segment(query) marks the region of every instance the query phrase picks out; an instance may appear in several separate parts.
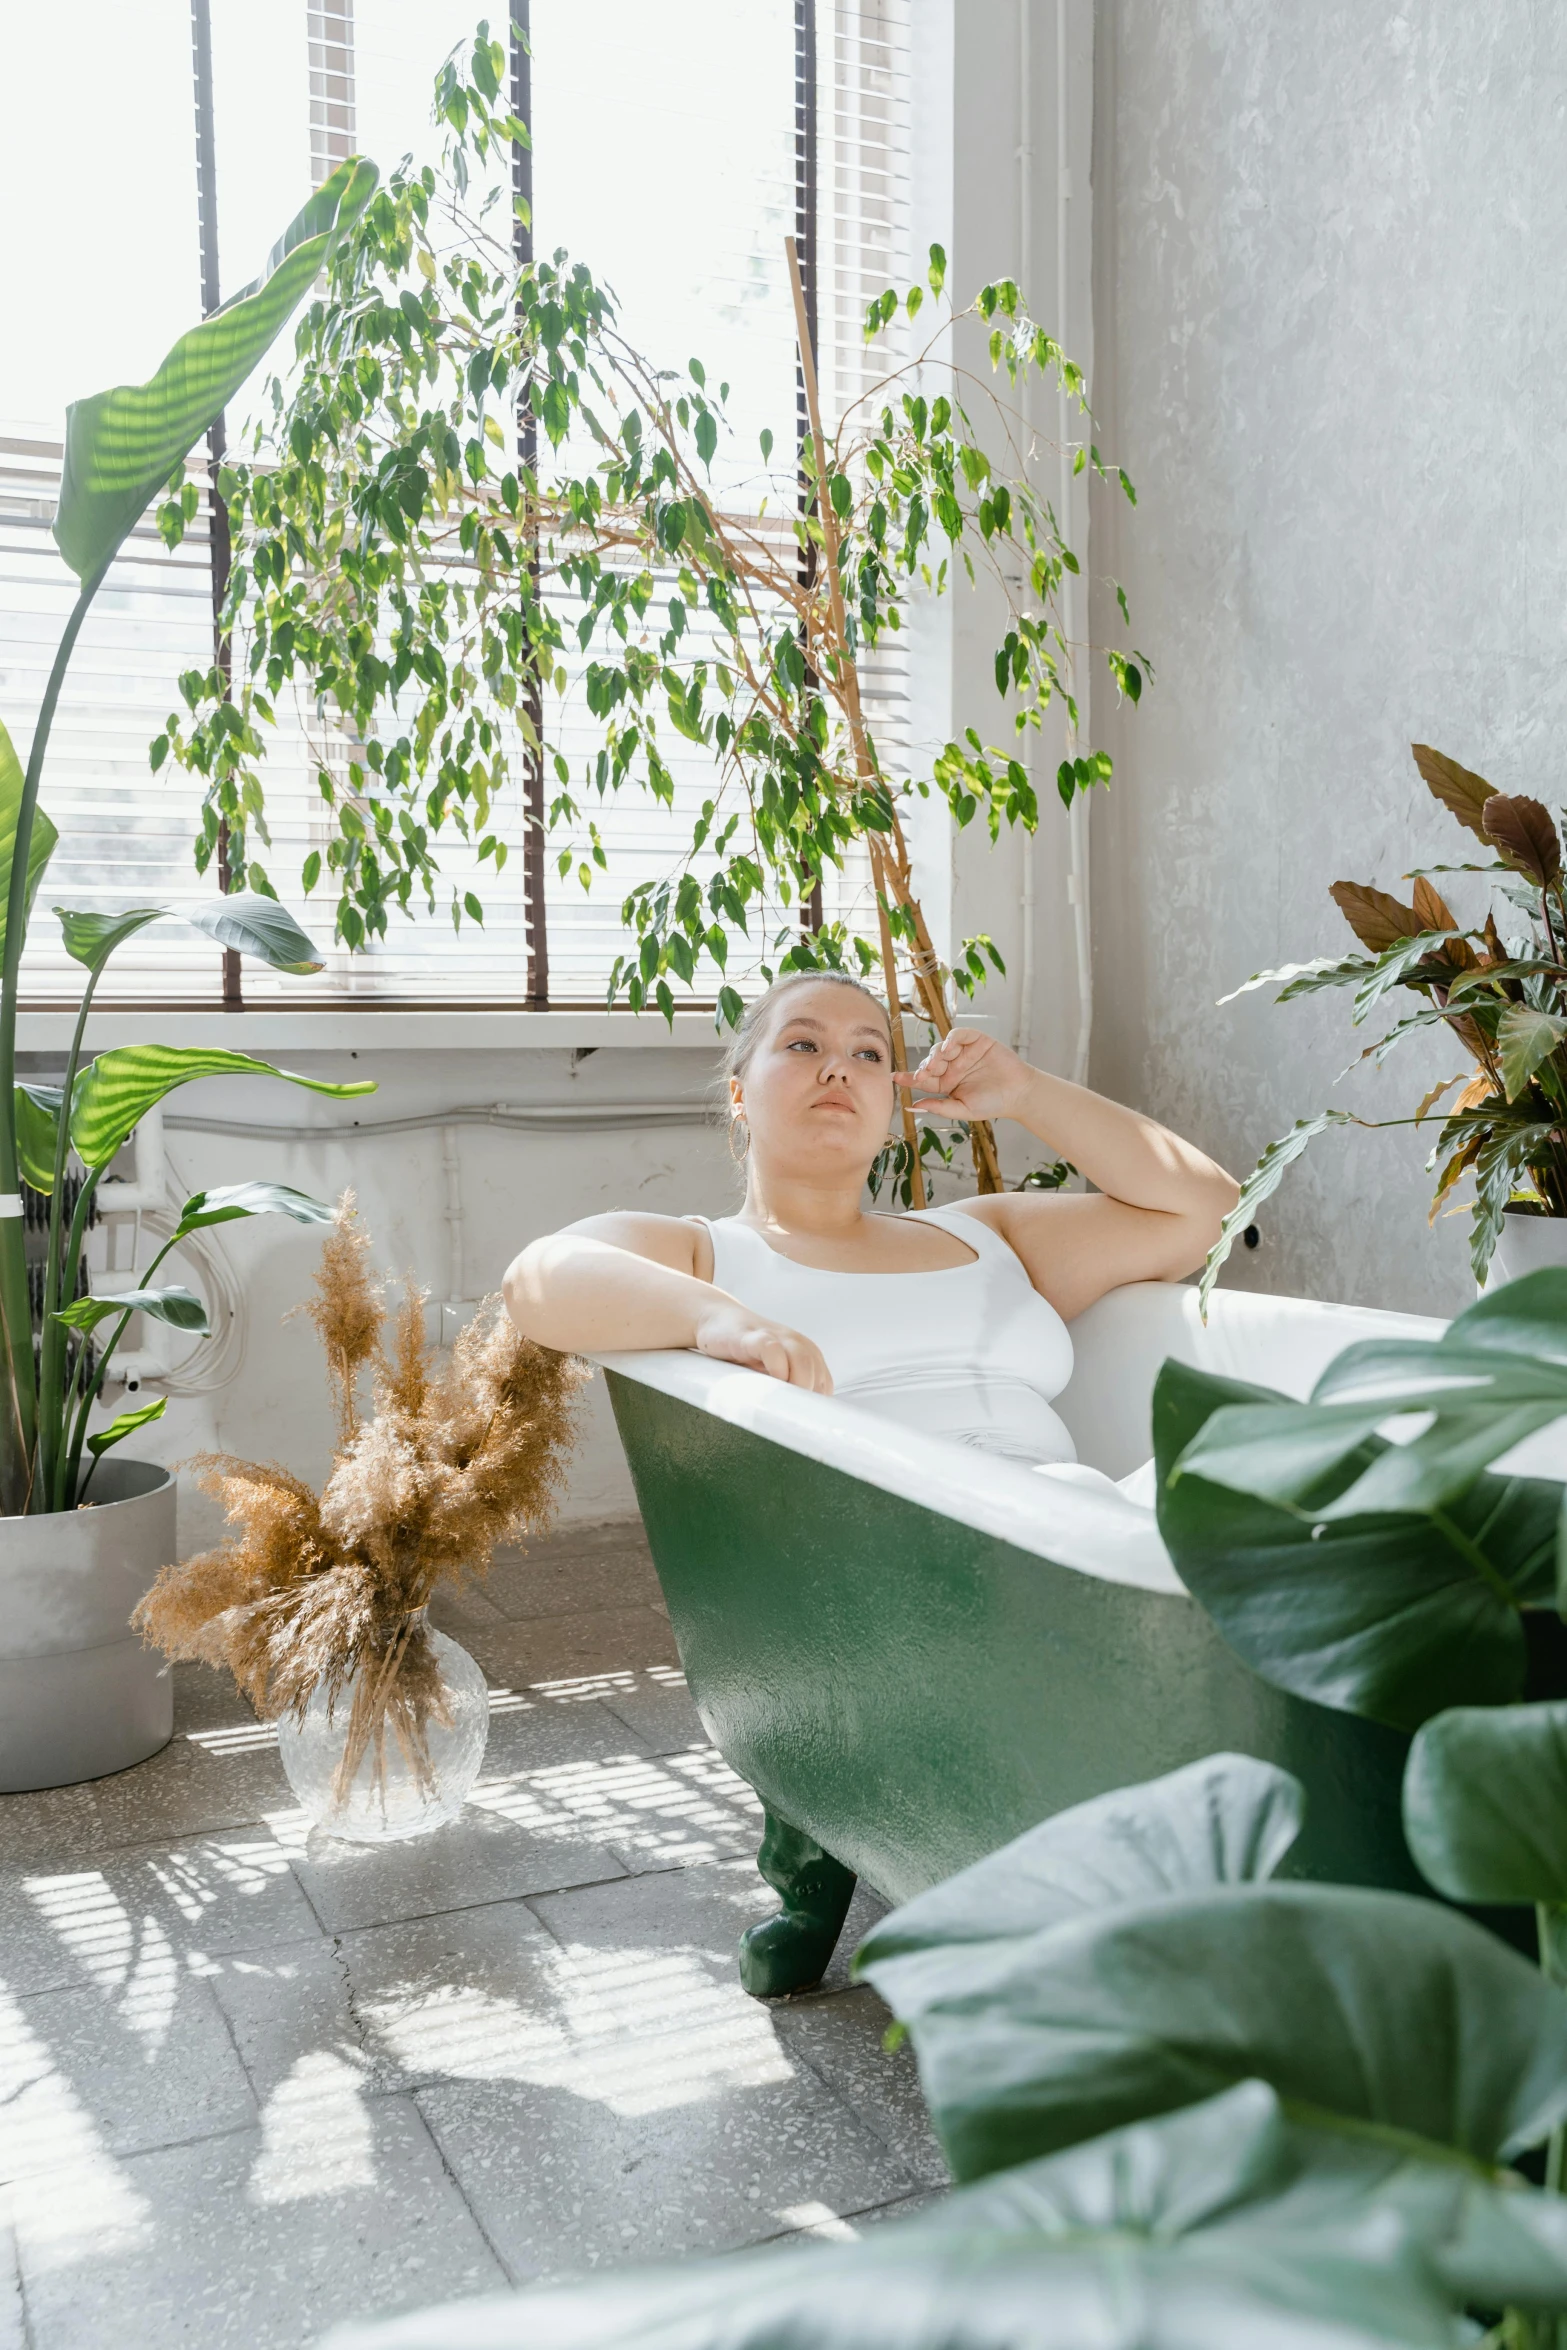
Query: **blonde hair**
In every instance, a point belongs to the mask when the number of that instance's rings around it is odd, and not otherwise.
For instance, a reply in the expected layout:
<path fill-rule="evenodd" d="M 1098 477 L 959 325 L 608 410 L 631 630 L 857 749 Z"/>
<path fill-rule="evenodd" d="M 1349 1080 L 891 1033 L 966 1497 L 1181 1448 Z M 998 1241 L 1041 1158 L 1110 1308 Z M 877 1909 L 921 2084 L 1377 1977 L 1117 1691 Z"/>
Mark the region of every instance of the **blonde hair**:
<path fill-rule="evenodd" d="M 836 968 L 786 973 L 750 1004 L 726 1051 L 722 1079 L 742 1078 L 761 1040 L 769 1013 L 784 998 L 807 986 L 825 984 L 852 989 L 875 1007 L 892 1032 L 885 1001 L 852 973 Z"/>

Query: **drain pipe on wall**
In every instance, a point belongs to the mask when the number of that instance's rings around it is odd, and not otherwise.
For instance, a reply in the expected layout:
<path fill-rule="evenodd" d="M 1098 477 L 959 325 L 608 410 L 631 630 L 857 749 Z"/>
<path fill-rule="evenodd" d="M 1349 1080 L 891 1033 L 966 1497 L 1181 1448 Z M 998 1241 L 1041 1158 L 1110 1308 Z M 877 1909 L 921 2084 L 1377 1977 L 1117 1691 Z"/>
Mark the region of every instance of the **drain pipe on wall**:
<path fill-rule="evenodd" d="M 1033 112 L 1030 15 L 1033 0 L 1018 0 L 1019 145 L 1017 150 L 1019 218 L 1018 228 L 1019 282 L 1026 304 L 1032 293 Z M 1019 1006 L 1014 1048 L 1025 1063 L 1031 1058 L 1035 975 L 1036 869 L 1037 833 L 1024 832 L 1021 844 L 1021 949 L 1019 973 Z M 1025 479 L 1033 456 L 1031 415 L 1032 371 L 1025 371 L 1021 380 L 1022 445 Z M 1033 783 L 1037 748 L 1035 731 L 1031 729 L 1024 764 Z"/>
<path fill-rule="evenodd" d="M 1086 361 L 1067 302 L 1071 263 L 1073 182 L 1069 165 L 1071 118 L 1069 12 L 1074 0 L 1055 0 L 1056 334 L 1063 348 Z M 1067 900 L 1072 915 L 1078 1016 L 1072 1068 L 1074 1083 L 1087 1084 L 1092 1041 L 1093 1005 L 1089 806 L 1086 796 L 1077 796 L 1067 814 L 1068 846 Z M 1026 300 L 1032 292 L 1034 175 L 1034 125 L 1031 20 L 1033 0 L 1018 0 L 1019 133 L 1019 278 Z M 1016 1033 L 1018 1054 L 1028 1060 L 1032 1047 L 1036 969 L 1035 929 L 1037 918 L 1037 835 L 1025 835 L 1022 846 L 1020 1000 Z M 1065 527 L 1071 517 L 1076 483 L 1072 468 L 1072 418 L 1065 390 L 1058 394 L 1059 475 L 1057 509 Z M 1069 647 L 1086 643 L 1086 578 L 1066 573 L 1062 585 L 1062 620 Z M 1088 732 L 1091 686 L 1086 671 L 1072 680 L 1081 726 L 1067 737 L 1066 756 L 1073 756 L 1078 738 Z M 1021 395 L 1025 450 L 1031 450 L 1028 376 Z"/>
<path fill-rule="evenodd" d="M 446 1197 L 445 1207 L 448 1247 L 448 1296 L 440 1311 L 440 1343 L 449 1346 L 472 1313 L 472 1302 L 466 1299 L 464 1284 L 463 1251 L 463 1208 L 461 1184 L 461 1164 L 456 1126 L 447 1123 L 442 1129 L 442 1147 Z"/>
<path fill-rule="evenodd" d="M 1078 998 L 1078 1025 L 1073 1066 L 1074 1083 L 1086 1085 L 1089 1073 L 1093 1018 L 1089 800 L 1080 792 L 1068 812 L 1069 850 L 1068 898 L 1072 910 Z M 1071 209 L 1074 191 L 1069 161 L 1070 118 L 1068 11 L 1074 0 L 1056 0 L 1057 264 L 1059 335 L 1063 348 L 1071 350 L 1075 339 L 1068 313 L 1067 289 L 1071 250 Z M 1069 643 L 1087 645 L 1087 593 L 1090 571 L 1080 575 L 1067 574 L 1064 616 Z M 1074 479 L 1068 447 L 1069 424 L 1067 395 L 1059 393 L 1060 430 L 1061 514 L 1070 515 Z M 1082 732 L 1089 732 L 1091 685 L 1086 663 L 1081 677 L 1073 680 Z M 1091 368 L 1092 353 L 1085 345 L 1077 355 L 1085 370 Z M 1086 492 L 1081 501 L 1086 516 Z"/>

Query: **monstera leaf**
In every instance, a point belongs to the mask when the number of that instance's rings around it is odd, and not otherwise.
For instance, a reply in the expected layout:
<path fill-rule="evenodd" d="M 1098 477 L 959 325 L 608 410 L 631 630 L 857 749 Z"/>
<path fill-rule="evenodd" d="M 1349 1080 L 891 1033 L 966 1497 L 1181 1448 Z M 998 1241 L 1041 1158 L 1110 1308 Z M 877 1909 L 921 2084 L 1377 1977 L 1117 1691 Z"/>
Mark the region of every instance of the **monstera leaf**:
<path fill-rule="evenodd" d="M 1113 1790 L 1058 1814 L 1048 1822 L 918 1896 L 881 1920 L 860 1950 L 860 1961 L 879 1961 L 971 1942 L 992 1945 L 1012 1933 L 1027 1940 L 1045 1927 L 1097 1912 L 1111 1901 L 1154 1899 L 1198 1885 L 1271 1878 L 1301 1832 L 1304 1792 L 1291 1774 L 1248 1756 L 1219 1753 L 1153 1781 Z"/>
<path fill-rule="evenodd" d="M 258 363 L 368 201 L 377 182 L 375 167 L 353 157 L 338 167 L 289 226 L 271 255 L 264 275 L 178 341 L 151 380 L 138 386 L 119 386 L 72 405 L 67 413 L 64 473 L 54 535 L 66 562 L 84 583 L 97 579 L 150 502 Z"/>
<path fill-rule="evenodd" d="M 71 1115 L 71 1140 L 86 1167 L 98 1169 L 108 1165 L 143 1116 L 175 1088 L 201 1077 L 219 1075 L 257 1075 L 273 1077 L 333 1098 L 350 1098 L 376 1090 L 372 1080 L 332 1083 L 292 1073 L 246 1055 L 219 1048 L 177 1048 L 149 1045 L 118 1048 L 100 1054 L 77 1080 Z"/>
<path fill-rule="evenodd" d="M 1567 2000 L 1489 1933 L 1435 1902 L 1355 1888 L 1264 1882 L 1287 1841 L 1256 1763 L 1216 1756 L 1201 1784 L 1201 1807 L 1224 1830 L 1164 1839 L 1158 1825 L 1193 1790 L 1190 1771 L 1121 1795 L 1127 1821 L 1143 1808 L 1162 1861 L 1152 1876 L 1124 1830 L 1102 1875 L 1074 1871 L 1083 1826 L 1074 1813 L 1060 1815 L 877 1926 L 856 1960 L 911 2032 L 933 2121 L 956 2175 L 970 2179 L 1197 2101 L 1251 2078 L 1265 2080 L 1293 2110 L 1357 2136 L 1369 2124 L 1438 2159 L 1444 2149 L 1486 2166 L 1540 2141 L 1567 2112 Z M 937 1897 L 946 1911 L 967 1907 L 971 1928 L 962 1942 L 941 1941 Z M 1019 1884 L 1040 1886 L 1034 1930 Z"/>
<path fill-rule="evenodd" d="M 1448 1706 L 1515 1700 L 1524 1690 L 1525 1642 L 1520 1610 L 1552 1601 L 1562 1488 L 1554 1481 L 1493 1475 L 1490 1465 L 1525 1437 L 1567 1414 L 1567 1273 L 1536 1273 L 1478 1301 L 1436 1342 L 1374 1340 L 1349 1349 L 1327 1368 L 1309 1404 L 1167 1362 L 1153 1399 L 1160 1530 L 1180 1573 L 1229 1642 L 1262 1677 L 1315 1701 L 1411 1730 Z M 1413 1441 L 1390 1442 L 1387 1423 L 1400 1422 Z"/>
<path fill-rule="evenodd" d="M 1547 1703 L 1447 1711 L 1425 1725 L 1413 1742 L 1405 1777 L 1403 1805 L 1406 1836 L 1417 1864 L 1433 1885 L 1453 1899 L 1489 1903 L 1525 1903 L 1557 1908 L 1567 1905 L 1567 1699 Z"/>
<path fill-rule="evenodd" d="M 1374 2344 L 1452 2350 L 1456 2303 L 1500 2301 L 1499 2277 L 1515 2304 L 1552 2309 L 1567 2295 L 1567 2206 L 1535 2191 L 1503 2193 L 1456 2163 L 1418 2164 L 1396 2147 L 1342 2141 L 1292 2125 L 1265 2084 L 1252 2082 L 1172 2117 L 1131 2127 L 957 2191 L 924 2215 L 887 2225 L 853 2246 L 756 2252 L 721 2260 L 616 2271 L 584 2282 L 334 2330 L 321 2350 L 743 2350 L 1082 2350 L 1087 2343 L 1137 2350 L 1371 2350 Z"/>

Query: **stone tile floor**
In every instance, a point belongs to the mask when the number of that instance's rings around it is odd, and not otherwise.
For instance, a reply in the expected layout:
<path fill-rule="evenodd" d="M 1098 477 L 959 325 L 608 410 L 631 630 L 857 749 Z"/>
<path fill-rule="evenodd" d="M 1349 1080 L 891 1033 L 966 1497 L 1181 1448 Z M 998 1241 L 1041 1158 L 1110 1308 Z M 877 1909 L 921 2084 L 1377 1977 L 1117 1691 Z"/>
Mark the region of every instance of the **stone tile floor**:
<path fill-rule="evenodd" d="M 0 2350 L 286 2349 L 336 2322 L 623 2261 L 793 2236 L 842 2237 L 931 2195 L 945 2180 L 907 2052 L 884 2051 L 885 2010 L 847 1979 L 846 1958 L 878 1907 L 861 1896 L 823 1989 L 770 2007 L 746 1998 L 734 1973 L 736 1934 L 773 1903 L 753 1865 L 760 1813 L 706 1740 L 685 1687 L 638 1525 L 619 1522 L 560 1534 L 436 1611 L 492 1681 L 492 1728 L 482 1778 L 461 1821 L 426 1841 L 374 1851 L 312 1841 L 282 1774 L 273 1737 L 217 1673 L 179 1669 L 175 1741 L 138 1770 L 58 1793 L 0 1798 Z"/>

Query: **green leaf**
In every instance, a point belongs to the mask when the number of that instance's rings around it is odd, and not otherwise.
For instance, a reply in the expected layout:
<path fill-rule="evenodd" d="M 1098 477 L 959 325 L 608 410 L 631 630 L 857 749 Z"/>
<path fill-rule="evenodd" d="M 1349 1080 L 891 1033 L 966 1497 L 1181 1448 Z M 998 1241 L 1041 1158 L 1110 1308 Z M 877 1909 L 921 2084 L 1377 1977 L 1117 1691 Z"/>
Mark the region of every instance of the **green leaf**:
<path fill-rule="evenodd" d="M 1256 973 L 1235 990 L 1218 1000 L 1220 1006 L 1264 985 L 1281 983 L 1280 1003 L 1330 987 L 1353 985 L 1358 989 L 1352 1019 L 1358 1025 L 1392 987 L 1402 984 L 1426 985 L 1429 980 L 1412 978 L 1420 965 L 1443 958 L 1454 934 L 1439 929 L 1398 940 L 1374 956 L 1319 958 Z"/>
<path fill-rule="evenodd" d="M 63 1103 L 63 1089 L 20 1083 L 14 1088 L 15 1120 L 18 1161 L 22 1177 L 37 1191 L 46 1195 L 52 1193 L 60 1111 Z"/>
<path fill-rule="evenodd" d="M 174 1285 L 153 1289 L 136 1289 L 115 1295 L 92 1295 L 77 1300 L 52 1318 L 78 1331 L 91 1331 L 106 1319 L 133 1310 L 143 1312 L 152 1319 L 181 1330 L 206 1335 L 211 1330 L 204 1301 L 186 1289 Z"/>
<path fill-rule="evenodd" d="M 1501 1123 L 1493 1105 L 1481 1114 L 1485 1121 L 1485 1137 L 1473 1163 L 1476 1196 L 1471 1221 L 1470 1263 L 1477 1283 L 1484 1283 L 1508 1207 L 1516 1190 L 1532 1186 L 1534 1168 L 1543 1158 L 1548 1165 L 1555 1132 L 1554 1120 L 1511 1126 Z"/>
<path fill-rule="evenodd" d="M 67 953 L 93 973 L 100 971 L 118 946 L 149 923 L 163 917 L 167 909 L 159 907 L 131 909 L 117 914 L 74 911 L 57 906 L 52 909 L 61 926 L 63 940 Z"/>
<path fill-rule="evenodd" d="M 1219 1238 L 1206 1259 L 1199 1289 L 1200 1309 L 1205 1320 L 1207 1306 L 1219 1274 L 1236 1241 L 1254 1219 L 1256 1209 L 1273 1194 L 1286 1171 L 1318 1135 L 1336 1125 L 1359 1123 L 1349 1112 L 1333 1109 L 1296 1123 L 1289 1133 L 1269 1144 L 1244 1184 L 1235 1208 L 1223 1219 Z"/>
<path fill-rule="evenodd" d="M 1567 1270 L 1548 1270 L 1477 1301 L 1436 1342 L 1372 1340 L 1347 1349 L 1323 1373 L 1309 1405 L 1167 1362 L 1156 1385 L 1154 1411 L 1160 1527 L 1176 1565 L 1229 1642 L 1264 1677 L 1303 1696 L 1410 1730 L 1446 1705 L 1510 1701 L 1522 1692 L 1525 1653 L 1519 1610 L 1552 1600 L 1561 1487 L 1551 1480 L 1494 1475 L 1489 1466 L 1525 1437 L 1567 1414 Z M 1394 1444 L 1377 1432 L 1388 1419 L 1417 1413 L 1431 1416 L 1410 1442 Z"/>
<path fill-rule="evenodd" d="M 1450 1325 L 1441 1342 L 1444 1348 L 1463 1347 L 1567 1369 L 1567 1267 L 1552 1267 L 1530 1274 L 1477 1299 Z M 1337 1361 L 1324 1376 L 1325 1380 L 1337 1374 Z"/>
<path fill-rule="evenodd" d="M 1255 2082 L 1171 2116 L 1129 2127 L 958 2190 L 914 2217 L 881 2225 L 857 2244 L 790 2247 L 609 2273 L 492 2303 L 482 2321 L 489 2350 L 781 2350 L 783 2344 L 821 2350 L 990 2350 L 1265 2350 L 1451 2350 L 1458 2299 L 1483 2300 L 1498 2267 L 1546 2306 L 1567 2277 L 1552 2200 L 1536 2191 L 1500 2193 L 1453 2164 L 1414 2163 L 1399 2150 L 1346 2142 L 1293 2125 L 1265 2085 Z M 416 2349 L 407 2319 L 352 2332 L 353 2350 Z M 419 2350 L 455 2350 L 461 2319 L 413 2321 Z"/>
<path fill-rule="evenodd" d="M 1325 988 L 1359 982 L 1375 967 L 1370 958 L 1354 956 L 1340 958 L 1324 957 L 1267 969 L 1255 973 L 1228 994 L 1215 1001 L 1220 1008 L 1261 987 L 1279 984 L 1283 991 L 1276 1000 L 1280 1002 Z"/>
<path fill-rule="evenodd" d="M 54 534 L 65 560 L 84 583 L 100 575 L 149 503 L 258 363 L 368 201 L 377 181 L 374 165 L 351 157 L 318 189 L 275 246 L 262 277 L 177 341 L 153 378 L 139 386 L 117 386 L 68 408 L 64 472 Z"/>
<path fill-rule="evenodd" d="M 1298 1780 L 1271 1764 L 1242 1755 L 1216 1753 L 1154 1781 L 1118 1788 L 1064 1811 L 994 1853 L 914 1898 L 877 1924 L 858 1952 L 854 1968 L 964 1942 L 1023 1938 L 1096 1910 L 1109 1900 L 1152 1898 L 1199 1884 L 1215 1885 L 1271 1877 L 1300 1833 L 1305 1796 Z"/>
<path fill-rule="evenodd" d="M 330 1205 L 290 1187 L 260 1180 L 200 1191 L 188 1198 L 181 1211 L 176 1237 L 227 1221 L 273 1212 L 283 1214 L 302 1224 L 327 1224 L 333 1222 L 334 1210 Z"/>
<path fill-rule="evenodd" d="M 1519 1603 L 1550 1596 L 1559 1489 L 1543 1481 L 1475 1476 L 1468 1492 L 1436 1517 L 1414 1511 L 1334 1518 L 1329 1506 L 1387 1447 L 1379 1437 L 1351 1445 L 1352 1425 L 1340 1419 L 1327 1430 L 1326 1463 L 1305 1502 L 1265 1499 L 1201 1473 L 1204 1450 L 1226 1470 L 1257 1430 L 1240 1413 L 1294 1420 L 1312 1407 L 1170 1361 L 1155 1384 L 1154 1415 L 1160 1531 L 1178 1571 L 1225 1638 L 1261 1677 L 1300 1696 L 1410 1731 L 1444 1706 L 1466 1702 L 1505 1702 L 1521 1693 L 1526 1660 Z"/>
<path fill-rule="evenodd" d="M 1512 1004 L 1502 1013 L 1497 1028 L 1498 1057 L 1507 1099 L 1513 1102 L 1523 1093 L 1535 1072 L 1567 1035 L 1567 1021 L 1525 1004 Z"/>
<path fill-rule="evenodd" d="M 1406 1838 L 1419 1868 L 1437 1889 L 1457 1901 L 1567 1905 L 1567 1699 L 1547 1703 L 1448 1710 L 1424 1725 L 1413 1742 L 1404 1782 L 1403 1809 Z"/>
<path fill-rule="evenodd" d="M 987 1942 L 978 1889 L 970 1893 L 976 1915 L 964 1942 L 898 1953 L 904 1930 L 896 1911 L 867 1938 L 860 1964 L 913 2037 L 933 2122 L 957 2177 L 970 2179 L 1192 2103 L 1248 2080 L 1262 2080 L 1300 2117 L 1356 2135 L 1367 2125 L 1489 2166 L 1539 2142 L 1567 2112 L 1567 2001 L 1524 1960 L 1458 1912 L 1408 1895 L 1320 1884 L 1215 1881 L 1211 1838 L 1190 1834 L 1170 1856 L 1160 1887 L 1124 1882 L 1113 1862 L 1101 1885 L 1080 1866 L 1074 1915 L 1050 1903 L 1032 1934 L 1009 1903 Z M 1141 1798 L 1158 1824 L 1171 1807 L 1167 1781 L 1124 1793 L 1128 1818 Z M 1016 1840 L 1031 1848 L 1075 1834 L 1070 1812 Z M 1192 1809 L 1222 1814 L 1232 1797 L 1223 1778 L 1203 1787 Z M 1238 1782 L 1235 1848 L 1243 1851 L 1256 1788 Z M 1001 1881 L 1001 1853 L 984 1864 L 991 1885 Z M 945 1889 L 961 1895 L 970 1870 Z"/>
<path fill-rule="evenodd" d="M 288 973 L 306 976 L 325 968 L 321 955 L 287 909 L 274 899 L 256 892 L 236 892 L 178 911 L 183 919 L 221 945 Z"/>
<path fill-rule="evenodd" d="M 1395 943 L 1375 957 L 1371 970 L 1358 988 L 1351 1017 L 1353 1024 L 1359 1025 L 1394 986 L 1411 983 L 1418 969 L 1428 961 L 1444 960 L 1455 934 L 1435 928 Z M 1447 977 L 1455 976 L 1451 964 L 1447 966 Z"/>
<path fill-rule="evenodd" d="M 149 1045 L 117 1048 L 101 1054 L 78 1078 L 71 1114 L 71 1138 L 86 1167 L 106 1167 L 144 1115 L 175 1088 L 201 1077 L 220 1075 L 253 1075 L 274 1077 L 333 1098 L 352 1098 L 376 1090 L 372 1079 L 336 1084 L 297 1075 L 246 1055 L 219 1048 L 177 1048 Z"/>
<path fill-rule="evenodd" d="M 1472 1344 L 1467 1315 L 1436 1340 L 1372 1339 L 1346 1348 L 1324 1371 L 1308 1404 L 1278 1403 L 1227 1415 L 1193 1442 L 1181 1467 L 1241 1491 L 1294 1508 L 1316 1521 L 1397 1510 L 1438 1511 L 1460 1498 L 1483 1469 L 1529 1435 L 1567 1414 L 1567 1363 L 1496 1342 L 1510 1327 L 1491 1323 L 1491 1343 Z M 1366 1444 L 1381 1423 L 1395 1414 L 1435 1414 L 1434 1422 L 1408 1442 Z M 1361 1452 L 1347 1481 L 1338 1472 Z M 1321 1488 L 1328 1475 L 1335 1480 L 1331 1495 Z"/>
<path fill-rule="evenodd" d="M 0 722 L 0 953 L 3 953 L 15 836 L 24 790 L 25 776 L 6 727 Z M 58 839 L 57 829 L 41 807 L 35 809 L 28 856 L 27 912 L 30 917 L 37 887 Z"/>
<path fill-rule="evenodd" d="M 168 1397 L 161 1397 L 152 1403 L 120 1415 L 105 1429 L 86 1438 L 87 1448 L 96 1459 L 137 1430 L 161 1418 L 166 1410 Z"/>

